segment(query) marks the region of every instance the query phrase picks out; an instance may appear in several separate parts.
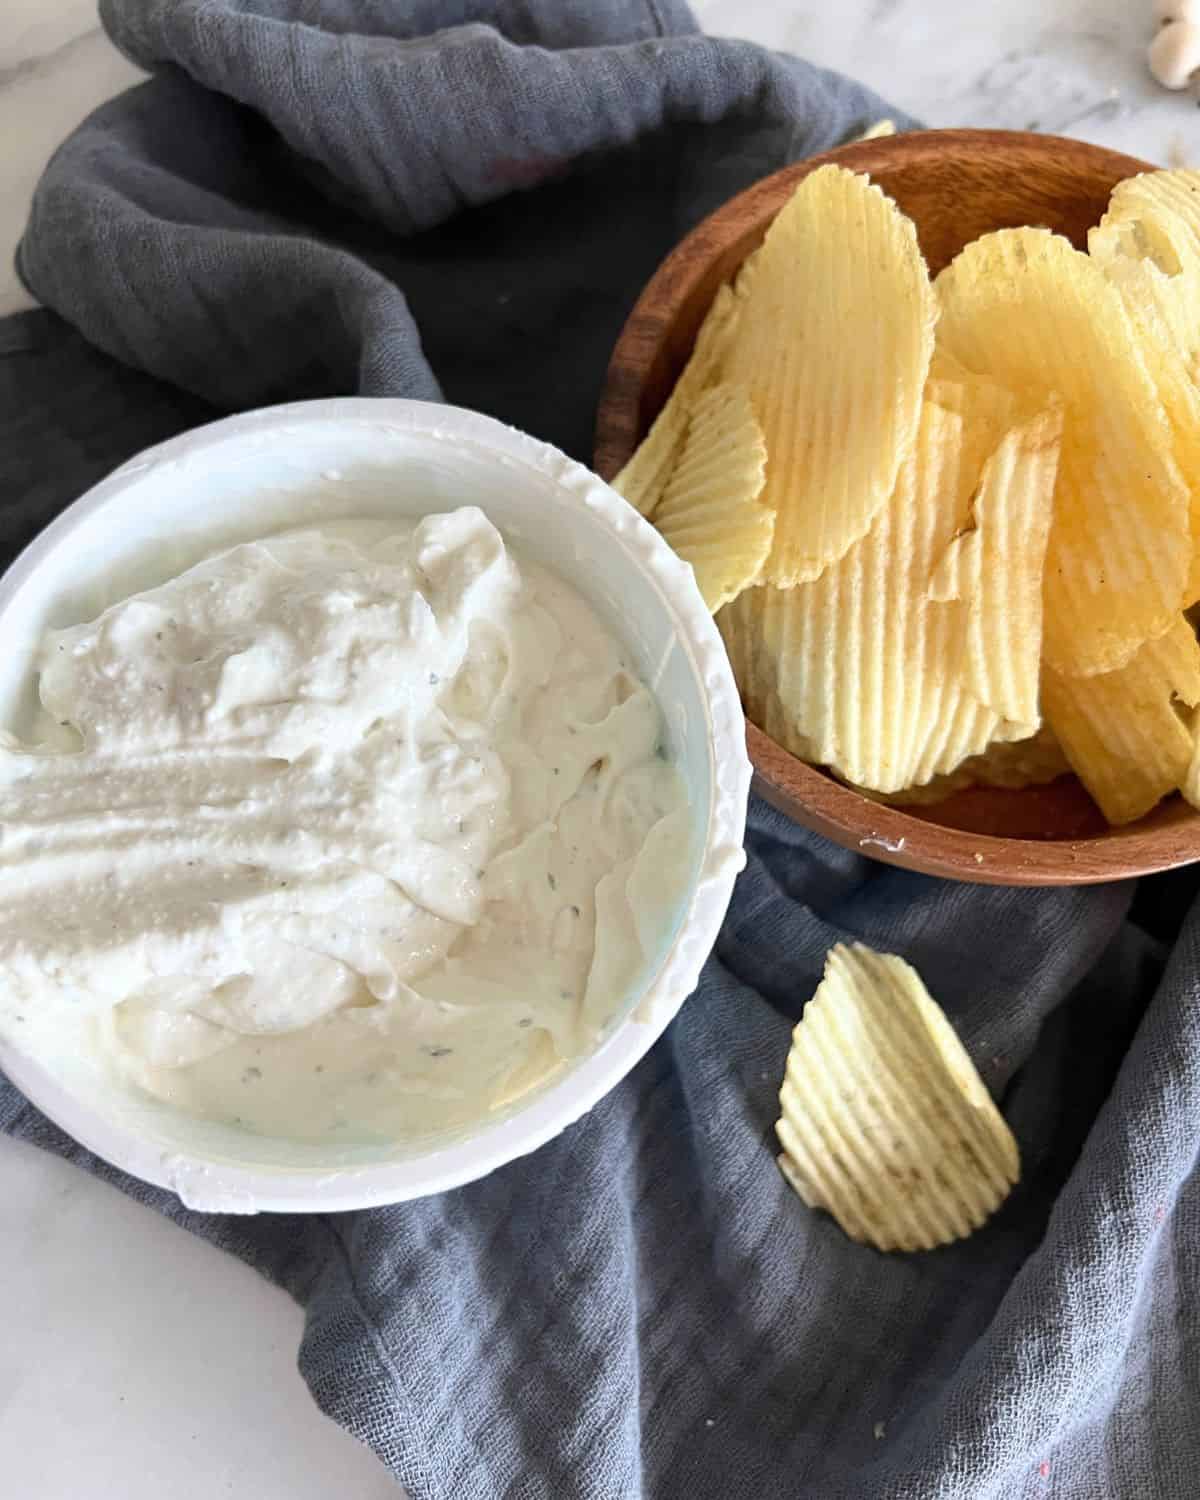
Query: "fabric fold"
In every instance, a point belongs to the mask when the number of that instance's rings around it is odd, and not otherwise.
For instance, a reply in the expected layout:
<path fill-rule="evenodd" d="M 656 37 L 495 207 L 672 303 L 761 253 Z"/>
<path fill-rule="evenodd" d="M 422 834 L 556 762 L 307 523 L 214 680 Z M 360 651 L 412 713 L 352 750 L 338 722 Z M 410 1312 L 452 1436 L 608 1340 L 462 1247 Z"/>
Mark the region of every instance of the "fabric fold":
<path fill-rule="evenodd" d="M 879 117 L 885 107 L 852 83 L 752 45 L 700 36 L 684 5 L 501 3 L 390 7 L 358 0 L 311 5 L 264 0 L 112 0 L 102 12 L 116 43 L 156 77 L 96 112 L 57 152 L 38 187 L 17 264 L 30 291 L 108 354 L 226 409 L 352 391 L 454 401 L 491 410 L 586 457 L 599 372 L 641 281 L 698 216 L 766 170 L 835 142 Z M 566 400 L 558 360 L 570 363 L 569 399 L 586 420 L 548 421 L 544 408 Z"/>

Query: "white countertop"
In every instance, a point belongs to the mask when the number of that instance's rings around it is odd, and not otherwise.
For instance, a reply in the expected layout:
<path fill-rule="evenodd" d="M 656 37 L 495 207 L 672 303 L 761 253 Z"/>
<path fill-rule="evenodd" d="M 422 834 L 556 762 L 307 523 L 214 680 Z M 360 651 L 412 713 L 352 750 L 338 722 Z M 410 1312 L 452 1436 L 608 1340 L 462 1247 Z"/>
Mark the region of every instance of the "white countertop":
<path fill-rule="evenodd" d="M 266 1500 L 395 1499 L 399 1491 L 375 1459 L 317 1412 L 294 1368 L 302 1315 L 286 1298 L 245 1268 L 61 1162 L 0 1137 L 0 1285 L 5 1291 L 0 1358 L 0 1439 L 5 1493 L 28 1499 L 210 1500 L 219 1494 Z M 1200 166 L 1200 114 L 1195 93 L 1171 95 L 1157 88 L 1145 70 L 1144 50 L 1152 29 L 1150 0 L 998 0 L 984 8 L 947 0 L 698 0 L 694 8 L 708 31 L 752 38 L 856 75 L 928 123 L 1038 128 L 1092 140 L 1162 164 Z M 93 0 L 0 0 L 0 314 L 28 304 L 9 267 L 33 185 L 53 146 L 94 106 L 138 77 L 97 30 Z"/>

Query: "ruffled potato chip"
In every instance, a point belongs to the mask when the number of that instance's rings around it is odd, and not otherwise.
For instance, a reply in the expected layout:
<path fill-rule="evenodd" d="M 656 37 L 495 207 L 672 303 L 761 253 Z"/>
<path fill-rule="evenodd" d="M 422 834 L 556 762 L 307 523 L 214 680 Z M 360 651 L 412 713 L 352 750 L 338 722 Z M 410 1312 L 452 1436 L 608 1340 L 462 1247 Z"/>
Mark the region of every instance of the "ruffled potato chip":
<path fill-rule="evenodd" d="M 823 978 L 795 1028 L 780 1097 L 781 1113 L 776 1129 L 783 1152 L 778 1162 L 791 1186 L 809 1207 L 827 1210 L 852 1239 L 883 1251 L 931 1249 L 970 1235 L 1002 1204 L 1021 1175 L 1018 1145 L 960 1041 L 914 969 L 902 959 L 858 944 L 836 946 L 829 953 Z"/>
<path fill-rule="evenodd" d="M 893 136 L 897 133 L 894 121 L 888 118 L 883 118 L 866 128 L 856 136 L 852 138 L 852 142 L 863 142 L 875 139 Z"/>
<path fill-rule="evenodd" d="M 913 446 L 932 352 L 936 305 L 913 225 L 867 177 L 830 165 L 808 175 L 774 220 L 761 247 L 748 258 L 734 285 L 741 316 L 721 373 L 746 385 L 766 438 L 768 457 L 765 500 L 776 512 L 775 536 L 763 577 L 776 588 L 815 578 L 864 534 L 893 489 L 899 469 Z"/>
<path fill-rule="evenodd" d="M 1112 673 L 1086 678 L 1064 677 L 1047 667 L 1043 676 L 1042 699 L 1046 718 L 1061 744 L 1069 763 L 1111 824 L 1125 824 L 1143 816 L 1164 797 L 1187 782 L 1194 752 L 1195 716 L 1186 712 L 1200 704 L 1200 645 L 1188 620 L 1180 614 L 1168 633 L 1144 645 L 1126 666 Z"/>
<path fill-rule="evenodd" d="M 978 701 L 1005 718 L 1024 725 L 1037 723 L 1043 611 L 1043 573 L 1062 432 L 1062 411 L 1057 405 L 1007 433 L 984 466 L 980 486 L 972 504 L 970 528 L 954 538 L 936 565 L 929 596 L 937 601 L 958 601 L 963 606 L 967 688 Z"/>
<path fill-rule="evenodd" d="M 973 438 L 972 395 L 969 386 L 958 394 L 959 413 L 933 400 L 925 402 L 915 448 L 902 469 L 894 492 L 866 536 L 817 579 L 788 589 L 761 587 L 748 590 L 718 616 L 749 716 L 793 752 L 832 767 L 852 783 L 884 792 L 898 791 L 948 771 L 998 738 L 1025 738 L 1038 723 L 1014 724 L 980 703 L 967 689 L 961 621 L 956 607 L 929 601 L 928 584 L 936 561 L 967 521 L 983 458 Z M 788 726 L 782 735 L 766 726 L 768 709 Z M 990 392 L 979 396 L 982 412 L 996 410 Z"/>
<path fill-rule="evenodd" d="M 1184 606 L 1200 600 L 1200 171 L 1165 171 L 1144 174 L 1118 184 L 1103 220 L 1089 234 L 1089 252 L 1119 290 L 1142 336 L 1142 352 L 1173 430 L 1176 460 L 1191 491 L 1192 560 Z"/>
<path fill-rule="evenodd" d="M 996 741 L 981 753 L 963 761 L 957 770 L 934 778 L 925 784 L 892 794 L 882 794 L 859 788 L 874 800 L 893 805 L 933 805 L 960 791 L 975 785 L 1013 790 L 1047 784 L 1070 772 L 1071 768 L 1056 737 L 1044 723 L 1034 736 L 1014 741 Z"/>
<path fill-rule="evenodd" d="M 979 374 L 996 379 L 1036 411 L 1062 396 L 1064 429 L 1045 573 L 1044 655 L 1056 673 L 1083 676 L 1112 671 L 1129 661 L 1142 643 L 1168 630 L 1183 601 L 1190 564 L 1189 495 L 1174 460 L 1169 421 L 1139 349 L 1137 332 L 1119 293 L 1095 263 L 1059 236 L 1037 229 L 1000 230 L 968 245 L 936 280 L 942 313 L 938 335 L 948 353 Z"/>
<path fill-rule="evenodd" d="M 718 380 L 727 346 L 735 334 L 738 312 L 732 289 L 727 284 L 720 288 L 699 331 L 691 358 L 642 442 L 610 484 L 647 519 L 652 519 L 685 443 L 692 409 L 700 395 Z"/>
<path fill-rule="evenodd" d="M 757 579 L 770 549 L 776 515 L 762 500 L 767 450 L 746 389 L 730 382 L 716 385 L 697 398 L 683 448 L 653 518 L 656 527 L 678 555 L 691 564 L 706 605 L 714 613 Z"/>
<path fill-rule="evenodd" d="M 1089 253 L 1110 275 L 1148 333 L 1179 351 L 1190 379 L 1200 384 L 1200 170 L 1171 170 L 1141 174 L 1117 184 L 1100 224 L 1089 232 Z"/>

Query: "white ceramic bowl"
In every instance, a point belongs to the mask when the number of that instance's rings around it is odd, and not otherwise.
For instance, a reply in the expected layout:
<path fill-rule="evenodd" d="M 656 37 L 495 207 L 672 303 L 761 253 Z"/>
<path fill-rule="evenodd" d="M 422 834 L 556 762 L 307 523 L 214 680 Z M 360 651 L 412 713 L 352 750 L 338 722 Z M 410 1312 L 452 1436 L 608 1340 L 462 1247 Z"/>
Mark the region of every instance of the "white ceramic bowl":
<path fill-rule="evenodd" d="M 190 1117 L 117 1086 L 86 1057 L 48 1070 L 32 1057 L 0 1042 L 0 1068 L 43 1112 L 93 1152 L 146 1181 L 173 1189 L 192 1207 L 212 1211 L 329 1211 L 390 1203 L 455 1187 L 536 1148 L 573 1122 L 622 1079 L 659 1036 L 695 985 L 724 915 L 739 868 L 750 775 L 738 694 L 716 630 L 687 569 L 631 507 L 589 471 L 556 450 L 479 414 L 429 403 L 348 398 L 272 408 L 212 424 L 168 442 L 130 461 L 65 511 L 0 578 L 0 725 L 19 728 L 35 702 L 31 651 L 44 628 L 82 622 L 128 594 L 164 581 L 213 550 L 288 526 L 349 516 L 412 517 L 477 503 L 518 547 L 571 582 L 627 644 L 662 707 L 671 751 L 687 783 L 696 820 L 692 880 L 679 920 L 616 1023 L 595 1050 L 508 1110 L 437 1147 L 321 1146 L 267 1139 Z"/>

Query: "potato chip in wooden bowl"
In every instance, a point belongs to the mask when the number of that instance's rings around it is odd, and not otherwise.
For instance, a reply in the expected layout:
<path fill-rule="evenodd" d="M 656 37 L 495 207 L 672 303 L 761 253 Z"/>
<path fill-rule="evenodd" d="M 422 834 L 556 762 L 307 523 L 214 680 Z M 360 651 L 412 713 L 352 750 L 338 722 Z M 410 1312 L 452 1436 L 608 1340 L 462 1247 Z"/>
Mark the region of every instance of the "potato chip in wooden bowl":
<path fill-rule="evenodd" d="M 797 820 L 844 845 L 894 864 L 967 881 L 1033 885 L 1103 882 L 1200 860 L 1200 649 L 1193 623 L 1200 587 L 1200 173 L 1167 172 L 1085 143 L 1031 134 L 963 129 L 866 140 L 784 169 L 740 194 L 699 225 L 663 263 L 634 308 L 613 355 L 597 421 L 596 466 L 690 562 L 724 637 L 745 704 L 759 791 Z"/>

